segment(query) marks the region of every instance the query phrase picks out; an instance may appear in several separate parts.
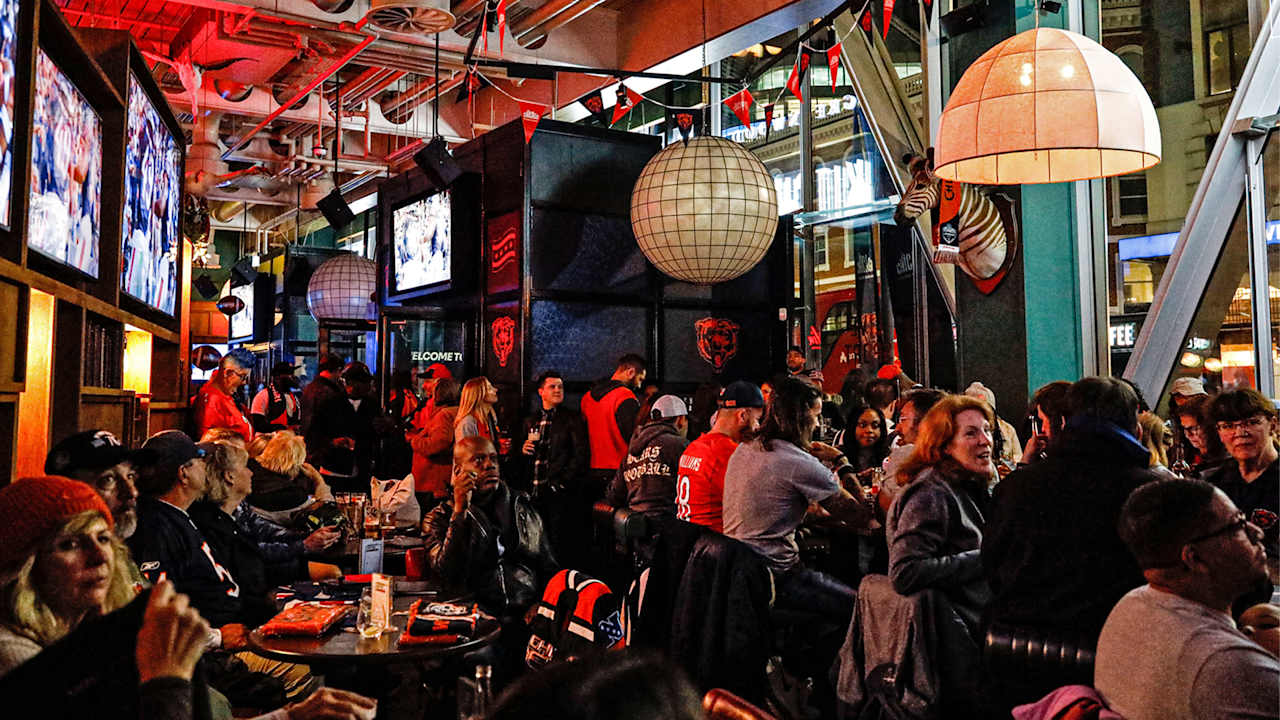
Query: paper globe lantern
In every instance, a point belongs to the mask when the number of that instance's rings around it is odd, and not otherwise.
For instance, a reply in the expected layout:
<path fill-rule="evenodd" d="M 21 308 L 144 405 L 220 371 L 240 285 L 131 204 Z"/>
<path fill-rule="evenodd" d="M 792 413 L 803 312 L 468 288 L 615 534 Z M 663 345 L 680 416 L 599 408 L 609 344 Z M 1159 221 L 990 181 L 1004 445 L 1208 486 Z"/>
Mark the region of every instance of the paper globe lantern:
<path fill-rule="evenodd" d="M 777 223 L 777 197 L 773 180 L 759 159 L 738 144 L 719 137 L 697 137 L 687 142 L 674 142 L 650 159 L 642 171 L 632 191 L 630 215 L 633 232 L 644 255 L 665 274 L 682 281 L 700 284 L 716 283 L 739 277 L 756 265 L 765 255 L 773 239 Z"/>
<path fill-rule="evenodd" d="M 1040 28 L 1017 34 L 987 51 L 964 72 L 941 116 L 935 151 L 935 173 L 943 179 L 978 184 L 1008 184 L 1061 182 L 1133 173 L 1153 166 L 1161 160 L 1161 139 L 1156 112 L 1141 82 L 1117 56 L 1083 35 L 1054 28 Z"/>
<path fill-rule="evenodd" d="M 363 322 L 376 320 L 376 303 L 372 300 L 376 287 L 376 264 L 371 260 L 349 253 L 336 256 L 320 265 L 313 274 L 309 282 L 307 293 L 308 308 L 318 322 Z"/>

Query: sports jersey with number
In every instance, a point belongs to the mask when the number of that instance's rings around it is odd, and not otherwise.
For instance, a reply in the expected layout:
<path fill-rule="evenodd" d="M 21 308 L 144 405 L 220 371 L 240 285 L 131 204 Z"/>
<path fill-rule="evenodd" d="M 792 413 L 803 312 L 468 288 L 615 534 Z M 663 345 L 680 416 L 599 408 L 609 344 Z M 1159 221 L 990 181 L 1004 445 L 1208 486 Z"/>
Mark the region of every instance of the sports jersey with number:
<path fill-rule="evenodd" d="M 166 579 L 173 582 L 177 591 L 188 595 L 193 606 L 215 627 L 242 621 L 242 604 L 239 585 L 216 557 L 209 545 L 186 512 L 172 505 L 151 497 L 143 497 L 138 500 L 138 528 L 127 542 L 140 571 L 153 584 Z"/>
<path fill-rule="evenodd" d="M 676 504 L 677 517 L 712 529 L 723 533 L 722 507 L 725 467 L 738 444 L 728 436 L 718 432 L 707 432 L 687 446 L 679 462 Z"/>

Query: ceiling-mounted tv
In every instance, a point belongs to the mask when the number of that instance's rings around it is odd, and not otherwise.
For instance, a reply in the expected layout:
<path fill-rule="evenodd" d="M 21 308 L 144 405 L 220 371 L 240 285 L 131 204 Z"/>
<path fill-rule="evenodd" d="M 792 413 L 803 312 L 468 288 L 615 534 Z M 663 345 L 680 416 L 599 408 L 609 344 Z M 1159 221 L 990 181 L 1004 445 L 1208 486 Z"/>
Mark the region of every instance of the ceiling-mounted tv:
<path fill-rule="evenodd" d="M 98 277 L 103 142 L 101 118 L 80 91 L 41 48 L 37 56 L 31 142 L 31 172 L 30 203 L 27 232 L 29 248 L 94 278 Z"/>
<path fill-rule="evenodd" d="M 13 148 L 15 114 L 18 28 L 20 0 L 0 0 L 0 146 L 0 222 L 0 226 L 7 228 L 11 226 L 13 171 Z"/>
<path fill-rule="evenodd" d="M 129 77 L 125 185 L 122 233 L 122 265 L 121 288 L 125 293 L 169 315 L 173 315 L 177 290 L 177 259 L 179 251 L 179 228 L 182 174 L 181 157 L 177 142 L 139 80 L 131 71 Z"/>
<path fill-rule="evenodd" d="M 443 190 L 399 205 L 392 210 L 391 234 L 393 294 L 401 295 L 413 292 L 448 288 L 453 278 L 453 215 L 451 190 Z"/>
<path fill-rule="evenodd" d="M 255 287 L 252 283 L 229 288 L 229 294 L 239 298 L 244 304 L 243 309 L 229 317 L 229 337 L 232 342 L 238 342 L 248 341 L 254 339 L 255 303 Z"/>

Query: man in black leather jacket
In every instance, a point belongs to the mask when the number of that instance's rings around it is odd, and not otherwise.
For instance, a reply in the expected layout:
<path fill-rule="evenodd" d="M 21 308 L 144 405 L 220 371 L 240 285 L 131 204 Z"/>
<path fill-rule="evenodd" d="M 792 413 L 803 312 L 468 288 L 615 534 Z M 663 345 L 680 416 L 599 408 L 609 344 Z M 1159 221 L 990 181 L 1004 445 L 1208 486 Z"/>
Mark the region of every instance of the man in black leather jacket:
<path fill-rule="evenodd" d="M 423 533 L 430 566 L 445 580 L 475 593 L 477 602 L 486 611 L 501 618 L 520 617 L 537 599 L 542 587 L 558 567 L 547 541 L 540 515 L 525 494 L 511 489 L 499 476 L 498 453 L 490 440 L 476 436 L 462 439 L 455 444 L 452 497 L 434 508 L 423 520 Z"/>

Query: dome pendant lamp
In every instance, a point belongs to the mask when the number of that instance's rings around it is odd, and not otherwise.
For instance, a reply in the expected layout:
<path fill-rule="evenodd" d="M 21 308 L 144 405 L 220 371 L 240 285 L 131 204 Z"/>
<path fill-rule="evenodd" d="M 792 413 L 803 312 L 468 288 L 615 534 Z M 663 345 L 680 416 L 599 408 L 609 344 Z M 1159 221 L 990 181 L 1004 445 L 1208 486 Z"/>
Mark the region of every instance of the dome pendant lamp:
<path fill-rule="evenodd" d="M 935 151 L 935 174 L 942 179 L 975 184 L 1019 184 L 1064 182 L 1120 175 L 1144 170 L 1161 162 L 1161 137 L 1154 106 L 1138 78 L 1117 56 L 1081 34 L 1054 28 L 1035 28 L 1009 38 L 986 52 L 965 71 L 941 115 Z"/>

